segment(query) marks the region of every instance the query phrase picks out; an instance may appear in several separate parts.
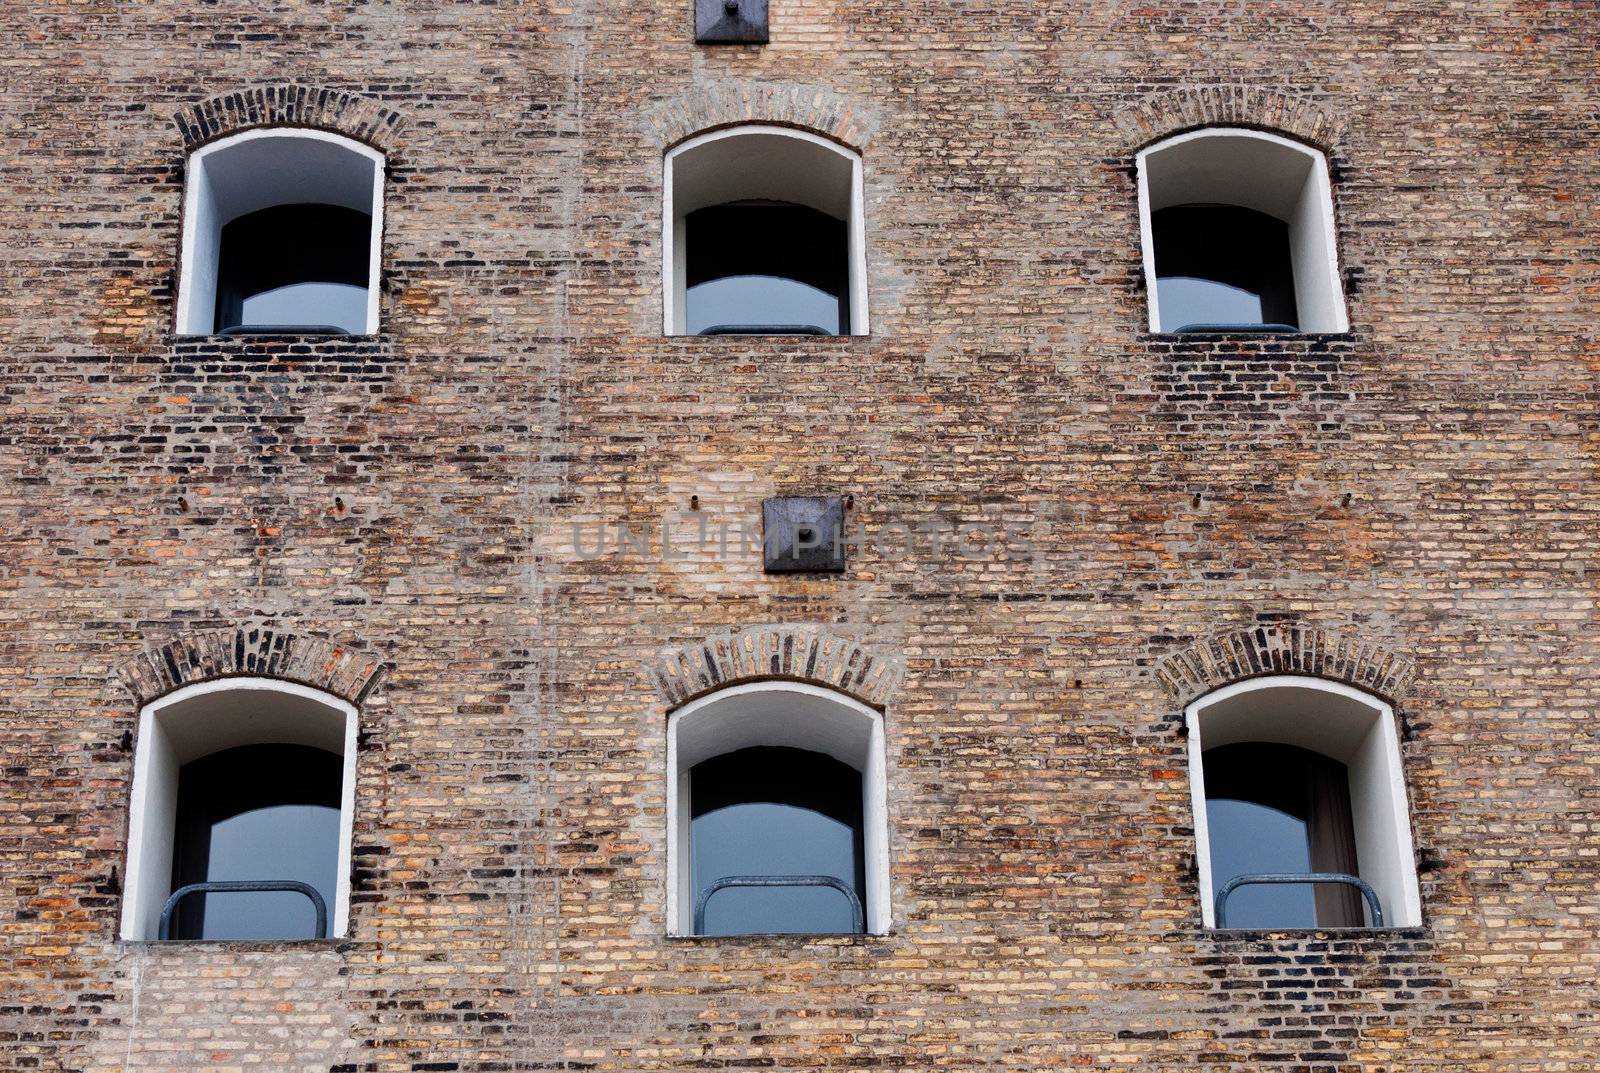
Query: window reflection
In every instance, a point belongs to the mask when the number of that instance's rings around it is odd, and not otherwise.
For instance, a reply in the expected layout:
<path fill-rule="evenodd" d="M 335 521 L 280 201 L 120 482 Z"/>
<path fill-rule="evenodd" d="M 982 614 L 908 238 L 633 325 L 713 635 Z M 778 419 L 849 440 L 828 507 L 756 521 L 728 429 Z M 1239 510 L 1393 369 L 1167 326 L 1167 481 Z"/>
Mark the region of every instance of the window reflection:
<path fill-rule="evenodd" d="M 325 204 L 294 204 L 265 209 L 236 218 L 221 229 L 215 331 L 244 326 L 329 326 L 358 335 L 366 330 L 371 224 L 370 215 L 351 209 Z"/>
<path fill-rule="evenodd" d="M 843 882 L 865 906 L 861 775 L 856 770 L 821 753 L 782 747 L 753 747 L 703 761 L 690 771 L 692 885 L 696 904 L 714 881 L 731 876 L 830 876 Z M 840 891 L 825 887 L 723 888 L 707 901 L 702 934 L 725 935 L 772 933 L 835 934 L 859 931 L 850 902 Z"/>
<path fill-rule="evenodd" d="M 808 207 L 772 201 L 741 201 L 698 210 L 685 216 L 686 273 L 685 330 L 696 334 L 720 327 L 815 328 L 822 334 L 844 334 L 849 332 L 848 240 L 846 223 Z"/>
<path fill-rule="evenodd" d="M 1203 753 L 1213 899 L 1227 881 L 1245 874 L 1334 872 L 1359 875 L 1346 766 L 1315 752 L 1291 746 L 1252 743 L 1221 746 Z M 1229 895 L 1227 909 L 1229 926 L 1247 928 L 1360 926 L 1364 921 L 1359 891 L 1342 884 L 1284 884 L 1242 886 Z"/>
<path fill-rule="evenodd" d="M 821 334 L 839 334 L 840 306 L 836 296 L 799 281 L 773 276 L 742 275 L 724 277 L 689 287 L 686 295 L 687 329 L 694 335 L 711 328 L 733 326 L 762 326 L 817 327 Z"/>
<path fill-rule="evenodd" d="M 312 323 L 340 327 L 356 335 L 364 328 L 367 315 L 368 293 L 366 287 L 348 284 L 311 282 L 288 285 L 246 297 L 243 301 L 240 323 L 252 325 L 284 325 Z M 307 321 L 306 317 L 315 317 L 315 321 Z"/>
<path fill-rule="evenodd" d="M 1192 324 L 1227 324 L 1250 325 L 1265 323 L 1260 294 L 1217 281 L 1185 276 L 1172 276 L 1158 279 L 1158 297 L 1165 324 L 1170 313 L 1173 330 Z"/>
<path fill-rule="evenodd" d="M 1152 214 L 1158 304 L 1162 331 L 1175 332 L 1192 325 L 1256 326 L 1270 324 L 1299 327 L 1288 224 L 1271 216 L 1250 209 L 1216 205 L 1186 205 L 1161 209 Z"/>
<path fill-rule="evenodd" d="M 329 906 L 335 904 L 342 768 L 338 755 L 306 746 L 258 745 L 228 749 L 188 763 L 180 770 L 172 889 L 197 882 L 251 880 L 297 880 L 315 887 Z M 314 909 L 303 895 L 285 892 L 191 894 L 180 902 L 174 916 L 174 939 L 259 939 L 311 937 L 314 932 Z"/>

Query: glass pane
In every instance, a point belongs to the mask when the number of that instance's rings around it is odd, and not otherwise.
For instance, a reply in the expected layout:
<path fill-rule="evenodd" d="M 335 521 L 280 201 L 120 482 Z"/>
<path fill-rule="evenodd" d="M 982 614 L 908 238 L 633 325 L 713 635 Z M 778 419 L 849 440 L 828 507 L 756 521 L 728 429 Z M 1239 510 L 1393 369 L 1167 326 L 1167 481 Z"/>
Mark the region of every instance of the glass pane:
<path fill-rule="evenodd" d="M 189 763 L 181 769 L 175 843 L 173 888 L 200 882 L 286 880 L 308 883 L 323 896 L 331 926 L 337 883 L 342 763 L 338 755 L 302 746 L 261 745 L 229 749 Z M 315 934 L 315 909 L 303 894 L 288 892 L 219 892 L 191 895 L 182 900 L 174 916 L 174 938 L 239 939 L 308 938 Z"/>
<path fill-rule="evenodd" d="M 832 335 L 848 332 L 849 269 L 848 230 L 844 222 L 808 207 L 778 202 L 734 202 L 698 210 L 685 217 L 685 330 L 695 334 L 717 326 L 812 327 Z"/>
<path fill-rule="evenodd" d="M 1295 327 L 1298 322 L 1288 224 L 1264 213 L 1227 205 L 1184 205 L 1159 210 L 1151 215 L 1161 331 L 1178 331 L 1192 325 L 1251 326 L 1278 324 Z"/>
<path fill-rule="evenodd" d="M 328 906 L 333 904 L 340 814 L 337 808 L 309 805 L 287 805 L 256 809 L 216 823 L 211 827 L 210 860 L 206 878 L 211 881 L 272 879 L 305 881 L 317 889 Z M 313 906 L 302 894 L 286 893 L 224 893 L 205 895 L 204 938 L 265 938 L 312 935 L 315 921 Z"/>
<path fill-rule="evenodd" d="M 334 283 L 309 282 L 288 285 L 248 296 L 243 299 L 241 323 L 256 325 L 324 325 L 338 327 L 352 334 L 363 334 L 366 330 L 368 293 L 366 287 Z"/>
<path fill-rule="evenodd" d="M 1166 277 L 1158 280 L 1158 299 L 1163 329 L 1171 332 L 1190 324 L 1264 324 L 1260 295 L 1225 283 L 1192 277 Z"/>
<path fill-rule="evenodd" d="M 291 204 L 265 209 L 233 219 L 222 228 L 218 266 L 215 329 L 279 325 L 332 326 L 358 335 L 367 331 L 367 290 L 371 275 L 370 215 L 343 207 L 318 204 Z"/>
<path fill-rule="evenodd" d="M 1214 901 L 1216 892 L 1228 880 L 1241 874 L 1311 872 L 1307 820 L 1252 801 L 1209 799 L 1207 805 Z M 1316 925 L 1315 891 L 1311 885 L 1262 885 L 1242 887 L 1230 894 L 1227 905 L 1228 926 L 1244 928 L 1307 927 Z"/>
<path fill-rule="evenodd" d="M 1266 874 L 1357 873 L 1346 766 L 1315 752 L 1281 744 L 1240 743 L 1206 750 L 1203 756 L 1212 879 L 1211 900 L 1228 881 L 1239 876 Z M 1351 901 L 1351 889 L 1336 884 L 1251 884 L 1234 889 L 1226 903 L 1226 926 L 1244 928 L 1343 926 L 1361 923 L 1360 906 Z"/>
<path fill-rule="evenodd" d="M 686 294 L 686 330 L 693 335 L 713 326 L 746 324 L 815 326 L 830 334 L 840 334 L 840 304 L 837 296 L 795 280 L 773 276 L 742 275 L 725 277 L 690 287 Z"/>
<path fill-rule="evenodd" d="M 836 878 L 861 900 L 863 871 L 860 773 L 826 755 L 790 748 L 743 749 L 699 764 L 692 770 L 691 879 L 696 902 L 717 880 L 732 877 L 822 876 Z M 849 897 L 831 886 L 725 887 L 712 894 L 706 904 L 703 934 L 801 933 L 808 934 L 852 933 L 857 928 Z"/>

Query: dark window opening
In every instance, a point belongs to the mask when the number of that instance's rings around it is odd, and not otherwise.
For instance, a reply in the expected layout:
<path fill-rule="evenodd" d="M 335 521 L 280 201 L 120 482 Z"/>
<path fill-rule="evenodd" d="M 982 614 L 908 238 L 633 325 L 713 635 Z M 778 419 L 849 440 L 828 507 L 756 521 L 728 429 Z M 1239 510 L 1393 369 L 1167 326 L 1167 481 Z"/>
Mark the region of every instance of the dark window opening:
<path fill-rule="evenodd" d="M 1287 745 L 1249 743 L 1222 746 L 1203 752 L 1213 900 L 1224 883 L 1238 875 L 1272 873 L 1344 873 L 1359 876 L 1347 766 L 1317 753 Z M 1319 884 L 1241 886 L 1228 897 L 1228 926 L 1241 928 L 1358 927 L 1364 923 L 1361 894 L 1347 884 Z"/>
<path fill-rule="evenodd" d="M 1276 326 L 1299 329 L 1288 224 L 1261 212 L 1232 206 L 1188 205 L 1159 209 L 1151 215 L 1161 329 L 1170 333 L 1204 325 L 1214 328 Z"/>
<path fill-rule="evenodd" d="M 323 204 L 294 204 L 260 210 L 235 219 L 221 228 L 215 330 L 271 327 L 337 329 L 354 335 L 366 332 L 370 265 L 371 216 L 358 210 Z"/>
<path fill-rule="evenodd" d="M 297 880 L 315 887 L 329 907 L 335 904 L 343 764 L 338 754 L 299 745 L 255 745 L 228 749 L 185 764 L 180 771 L 174 844 L 173 890 L 192 883 L 245 880 Z M 191 894 L 177 904 L 172 937 L 182 939 L 279 939 L 312 937 L 315 911 L 303 895 L 285 892 Z"/>
<path fill-rule="evenodd" d="M 716 882 L 731 877 L 830 877 L 849 889 L 865 911 L 865 880 L 862 776 L 853 768 L 821 753 L 786 747 L 751 747 L 703 761 L 691 768 L 691 884 L 696 905 Z M 741 886 L 720 888 L 706 900 L 703 923 L 696 933 L 708 935 L 784 934 L 847 934 L 863 930 L 848 896 L 833 886 L 812 885 L 787 887 Z"/>
<path fill-rule="evenodd" d="M 768 201 L 742 201 L 697 210 L 685 216 L 686 274 L 685 307 L 686 329 L 690 334 L 846 334 L 850 331 L 848 230 L 845 222 L 804 206 Z"/>

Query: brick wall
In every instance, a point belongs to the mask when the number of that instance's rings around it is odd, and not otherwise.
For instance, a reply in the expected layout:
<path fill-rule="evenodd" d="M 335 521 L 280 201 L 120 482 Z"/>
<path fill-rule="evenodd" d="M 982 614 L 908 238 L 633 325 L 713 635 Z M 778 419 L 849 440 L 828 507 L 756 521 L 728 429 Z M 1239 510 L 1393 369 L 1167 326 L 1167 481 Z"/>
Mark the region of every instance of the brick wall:
<path fill-rule="evenodd" d="M 6 4 L 0 328 L 0 1068 L 24 1070 L 489 1070 L 1242 1068 L 1579 1069 L 1596 1065 L 1600 811 L 1595 632 L 1597 273 L 1596 7 L 1588 0 L 1512 4 L 992 5 L 773 0 L 770 47 L 696 49 L 688 2 Z M 283 674 L 361 702 L 352 935 L 339 943 L 153 946 L 116 941 L 138 705 L 182 682 L 228 673 Z M 883 938 L 666 939 L 664 717 L 669 705 L 748 671 L 725 646 L 761 638 L 791 653 L 782 664 L 886 707 L 894 930 Z M 1270 666 L 1340 677 L 1396 701 L 1422 876 L 1424 926 L 1391 933 L 1210 934 L 1200 929 L 1181 711 L 1194 693 Z M 840 339 L 660 338 L 660 160 L 664 148 L 701 129 L 754 119 L 812 128 L 863 152 L 873 335 Z M 174 339 L 173 305 L 186 149 L 256 123 L 311 123 L 373 143 L 388 153 L 381 336 L 347 343 Z M 1215 121 L 1286 131 L 1330 154 L 1351 332 L 1253 343 L 1176 342 L 1146 333 L 1131 156 L 1153 138 Z M 847 492 L 861 549 L 842 576 L 765 576 L 755 555 L 580 554 L 583 528 L 680 522 L 753 523 L 764 495 Z M 964 555 L 929 541 L 895 555 L 880 535 L 967 523 L 1006 528 L 1032 555 Z M 793 660 L 811 644 L 875 673 Z"/>

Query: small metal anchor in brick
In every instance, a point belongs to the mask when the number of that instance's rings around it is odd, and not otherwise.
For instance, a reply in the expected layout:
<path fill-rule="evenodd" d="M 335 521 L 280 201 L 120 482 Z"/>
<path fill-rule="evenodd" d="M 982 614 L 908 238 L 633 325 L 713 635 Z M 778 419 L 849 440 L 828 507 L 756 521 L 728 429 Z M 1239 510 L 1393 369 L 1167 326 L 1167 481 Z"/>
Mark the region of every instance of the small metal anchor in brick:
<path fill-rule="evenodd" d="M 696 0 L 696 44 L 734 44 L 751 43 L 764 44 L 768 42 L 768 0 Z"/>

